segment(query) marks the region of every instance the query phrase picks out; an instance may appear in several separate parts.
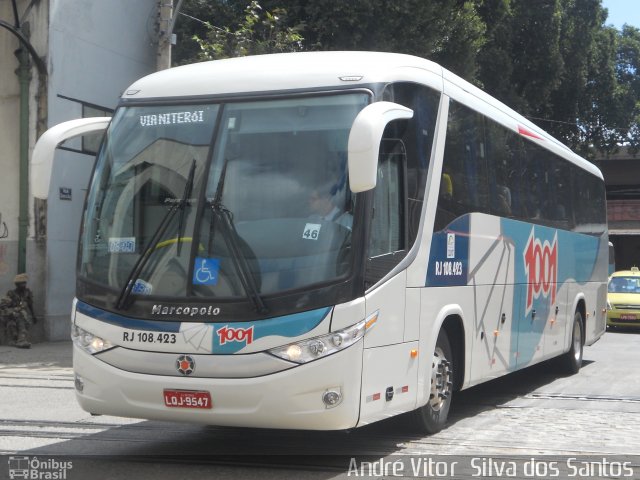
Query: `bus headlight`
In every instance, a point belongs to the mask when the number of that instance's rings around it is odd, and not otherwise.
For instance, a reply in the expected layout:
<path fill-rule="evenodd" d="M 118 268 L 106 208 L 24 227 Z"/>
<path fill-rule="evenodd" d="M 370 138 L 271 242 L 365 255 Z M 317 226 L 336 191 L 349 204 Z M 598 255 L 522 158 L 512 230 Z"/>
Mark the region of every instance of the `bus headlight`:
<path fill-rule="evenodd" d="M 364 320 L 348 328 L 327 334 L 269 350 L 268 352 L 283 359 L 301 364 L 305 363 L 325 357 L 347 348 L 355 343 L 362 338 L 368 329 L 374 325 L 377 318 L 378 311 L 371 316 Z"/>
<path fill-rule="evenodd" d="M 76 346 L 90 354 L 95 354 L 114 347 L 112 343 L 81 328 L 74 325 L 73 324 L 71 337 L 73 342 Z"/>

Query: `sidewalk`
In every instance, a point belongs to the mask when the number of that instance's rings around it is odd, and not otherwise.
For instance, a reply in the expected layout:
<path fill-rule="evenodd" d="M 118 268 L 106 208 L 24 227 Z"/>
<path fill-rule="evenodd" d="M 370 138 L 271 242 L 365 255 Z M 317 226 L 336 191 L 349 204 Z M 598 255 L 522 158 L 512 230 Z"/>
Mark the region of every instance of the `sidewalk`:
<path fill-rule="evenodd" d="M 5 368 L 26 367 L 32 367 L 36 366 L 45 367 L 72 368 L 72 341 L 67 341 L 36 343 L 29 349 L 20 349 L 13 346 L 0 345 L 0 371 Z"/>

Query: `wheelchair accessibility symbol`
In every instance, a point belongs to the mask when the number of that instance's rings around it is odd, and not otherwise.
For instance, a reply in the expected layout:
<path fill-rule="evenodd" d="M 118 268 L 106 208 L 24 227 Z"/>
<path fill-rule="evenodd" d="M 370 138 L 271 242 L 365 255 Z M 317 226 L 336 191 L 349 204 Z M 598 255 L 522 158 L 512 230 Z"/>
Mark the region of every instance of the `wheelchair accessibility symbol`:
<path fill-rule="evenodd" d="M 196 257 L 195 261 L 193 277 L 192 281 L 194 285 L 216 285 L 218 281 L 219 265 L 219 260 L 210 258 Z"/>

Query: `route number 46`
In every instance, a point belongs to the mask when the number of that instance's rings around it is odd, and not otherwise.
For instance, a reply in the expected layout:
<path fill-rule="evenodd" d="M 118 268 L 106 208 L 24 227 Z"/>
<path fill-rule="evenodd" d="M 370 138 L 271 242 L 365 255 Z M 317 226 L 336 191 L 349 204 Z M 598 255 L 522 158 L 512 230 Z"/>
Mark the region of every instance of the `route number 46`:
<path fill-rule="evenodd" d="M 312 240 L 318 240 L 321 226 L 322 225 L 318 224 L 307 223 L 305 226 L 302 237 L 303 239 Z"/>

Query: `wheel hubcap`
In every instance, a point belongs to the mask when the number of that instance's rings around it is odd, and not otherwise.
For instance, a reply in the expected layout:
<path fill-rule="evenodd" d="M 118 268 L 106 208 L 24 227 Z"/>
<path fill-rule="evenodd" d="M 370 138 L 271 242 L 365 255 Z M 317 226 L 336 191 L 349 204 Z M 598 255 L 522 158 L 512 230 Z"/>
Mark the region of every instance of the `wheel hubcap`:
<path fill-rule="evenodd" d="M 437 347 L 434 353 L 432 365 L 431 386 L 430 397 L 429 404 L 434 411 L 439 411 L 451 396 L 452 386 L 452 374 L 451 363 L 446 358 L 442 350 Z"/>
<path fill-rule="evenodd" d="M 576 361 L 580 361 L 582 355 L 582 351 L 581 347 L 582 345 L 581 332 L 581 328 L 579 323 L 575 320 L 573 331 L 573 344 L 574 356 Z"/>

